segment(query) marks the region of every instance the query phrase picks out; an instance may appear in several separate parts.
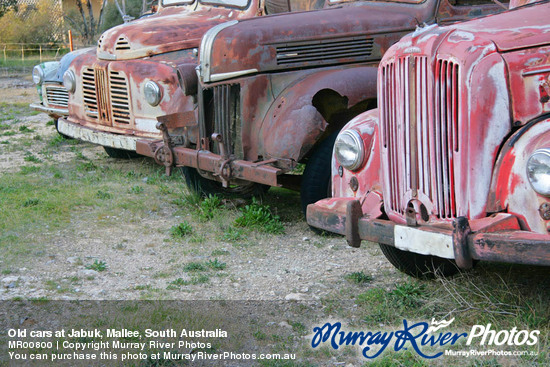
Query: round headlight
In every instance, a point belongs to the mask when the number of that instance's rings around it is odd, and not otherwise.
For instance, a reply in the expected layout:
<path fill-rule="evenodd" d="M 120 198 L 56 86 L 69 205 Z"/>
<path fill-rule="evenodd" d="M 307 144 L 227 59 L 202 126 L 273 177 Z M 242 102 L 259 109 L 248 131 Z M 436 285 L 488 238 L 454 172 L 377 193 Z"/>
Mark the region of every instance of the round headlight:
<path fill-rule="evenodd" d="M 72 70 L 68 70 L 64 73 L 63 78 L 63 84 L 65 88 L 68 92 L 72 93 L 75 91 L 76 87 L 76 78 L 74 73 Z"/>
<path fill-rule="evenodd" d="M 358 168 L 362 165 L 364 156 L 364 145 L 359 133 L 354 130 L 347 130 L 339 134 L 335 142 L 334 150 L 337 161 L 345 168 L 349 170 L 354 170 Z"/>
<path fill-rule="evenodd" d="M 32 76 L 33 82 L 37 85 L 41 85 L 43 81 L 44 75 L 43 69 L 39 66 L 41 65 L 35 65 L 32 72 Z"/>
<path fill-rule="evenodd" d="M 157 83 L 153 82 L 154 81 L 149 81 L 145 83 L 144 89 L 144 93 L 146 101 L 152 106 L 156 106 L 160 103 L 161 97 L 161 90 Z"/>
<path fill-rule="evenodd" d="M 527 175 L 532 188 L 541 195 L 550 196 L 550 149 L 539 149 L 532 154 L 528 160 L 527 165 Z"/>

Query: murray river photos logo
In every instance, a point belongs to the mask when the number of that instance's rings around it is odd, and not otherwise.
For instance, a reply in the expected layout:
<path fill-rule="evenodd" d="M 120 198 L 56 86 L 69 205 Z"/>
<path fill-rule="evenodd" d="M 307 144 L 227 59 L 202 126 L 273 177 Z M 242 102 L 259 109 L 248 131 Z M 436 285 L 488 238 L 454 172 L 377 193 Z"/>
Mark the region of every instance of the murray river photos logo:
<path fill-rule="evenodd" d="M 372 359 L 377 357 L 389 347 L 393 347 L 394 352 L 411 347 L 420 356 L 427 359 L 434 359 L 448 353 L 444 349 L 433 354 L 427 354 L 422 351 L 423 347 L 437 348 L 453 346 L 460 340 L 465 340 L 465 346 L 519 346 L 526 345 L 531 346 L 538 343 L 539 330 L 519 330 L 515 327 L 510 330 L 493 330 L 491 324 L 483 325 L 474 325 L 469 333 L 458 333 L 441 331 L 451 325 L 455 318 L 448 321 L 444 320 L 438 322 L 433 318 L 430 325 L 426 322 L 410 323 L 404 318 L 402 330 L 388 331 L 344 331 L 340 322 L 332 323 L 327 322 L 322 326 L 313 328 L 312 348 L 317 348 L 322 343 L 328 343 L 335 350 L 348 345 L 358 346 L 362 348 L 362 354 L 365 358 Z"/>

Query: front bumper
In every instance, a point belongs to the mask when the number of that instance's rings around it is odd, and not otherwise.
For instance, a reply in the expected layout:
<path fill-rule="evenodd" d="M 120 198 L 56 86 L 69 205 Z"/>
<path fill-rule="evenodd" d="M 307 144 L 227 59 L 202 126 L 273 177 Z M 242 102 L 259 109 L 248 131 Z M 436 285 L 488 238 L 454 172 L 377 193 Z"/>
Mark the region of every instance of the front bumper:
<path fill-rule="evenodd" d="M 51 116 L 55 118 L 57 118 L 68 115 L 68 108 L 49 107 L 45 106 L 41 103 L 32 103 L 28 106 L 34 110 L 46 113 Z"/>
<path fill-rule="evenodd" d="M 309 225 L 328 231 L 344 235 L 351 246 L 358 247 L 361 240 L 383 243 L 407 251 L 456 260 L 458 266 L 462 268 L 471 268 L 473 260 L 494 261 L 512 263 L 538 265 L 550 265 L 550 236 L 521 230 L 517 218 L 511 214 L 501 213 L 485 218 L 470 221 L 463 217 L 455 219 L 452 228 L 425 226 L 411 227 L 380 219 L 371 219 L 362 215 L 360 202 L 355 198 L 334 198 L 322 200 L 307 207 L 307 221 Z"/>
<path fill-rule="evenodd" d="M 136 151 L 136 142 L 139 140 L 149 140 L 140 137 L 129 135 L 121 135 L 97 130 L 79 125 L 68 121 L 64 118 L 60 118 L 58 121 L 58 131 L 63 134 L 73 138 L 108 147 L 132 151 Z M 151 141 L 154 139 L 148 139 Z"/>
<path fill-rule="evenodd" d="M 182 146 L 178 146 L 171 148 L 166 148 L 166 144 L 161 140 L 154 141 L 144 140 L 138 140 L 136 153 L 154 158 L 160 164 L 169 167 L 190 167 L 210 173 L 224 183 L 234 180 L 243 180 L 271 186 L 280 186 L 278 178 L 283 172 L 283 170 L 272 166 L 270 161 L 254 162 L 230 159 L 209 151 L 186 148 Z"/>

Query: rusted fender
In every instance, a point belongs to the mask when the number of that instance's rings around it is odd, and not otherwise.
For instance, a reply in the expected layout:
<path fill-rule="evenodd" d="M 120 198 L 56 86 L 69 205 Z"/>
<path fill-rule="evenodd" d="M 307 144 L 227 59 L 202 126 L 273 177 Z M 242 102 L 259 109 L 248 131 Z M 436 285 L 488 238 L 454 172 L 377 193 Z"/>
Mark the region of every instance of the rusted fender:
<path fill-rule="evenodd" d="M 525 173 L 528 159 L 532 153 L 541 148 L 550 148 L 550 115 L 547 118 L 537 123 L 527 130 L 523 129 L 518 130 L 504 145 L 494 169 L 488 206 L 488 212 L 507 211 L 518 217 L 523 229 L 529 230 L 540 233 L 548 233 L 550 222 L 543 220 L 538 209 L 544 204 L 550 204 L 550 198 L 537 194 L 531 187 Z"/>
<path fill-rule="evenodd" d="M 373 66 L 341 68 L 322 71 L 296 81 L 280 93 L 265 116 L 257 134 L 251 134 L 259 137 L 260 152 L 263 152 L 264 157 L 291 159 L 298 162 L 306 155 L 317 142 L 330 123 L 336 123 L 330 129 L 339 130 L 346 121 L 338 121 L 337 113 L 325 112 L 325 116 L 330 116 L 334 121 L 328 121 L 314 105 L 314 98 L 324 92 L 327 99 L 324 103 L 339 103 L 348 110 L 362 101 L 376 98 L 376 79 L 377 69 Z M 338 111 L 345 115 L 346 111 Z"/>

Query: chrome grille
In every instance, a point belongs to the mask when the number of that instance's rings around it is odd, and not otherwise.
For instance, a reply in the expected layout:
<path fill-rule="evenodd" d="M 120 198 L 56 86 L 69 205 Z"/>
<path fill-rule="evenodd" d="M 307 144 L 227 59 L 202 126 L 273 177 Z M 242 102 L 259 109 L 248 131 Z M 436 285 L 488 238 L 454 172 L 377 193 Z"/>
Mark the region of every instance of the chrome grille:
<path fill-rule="evenodd" d="M 459 91 L 459 66 L 447 60 L 437 60 L 435 67 L 435 75 L 431 78 L 432 69 L 425 56 L 408 56 L 397 58 L 394 62 L 384 65 L 381 70 L 380 101 L 380 110 L 382 141 L 382 160 L 387 168 L 388 188 L 389 192 L 385 194 L 386 209 L 403 215 L 410 199 L 423 197 L 430 200 L 436 213 L 439 218 L 453 218 L 457 216 L 455 191 L 454 156 L 458 151 Z"/>
<path fill-rule="evenodd" d="M 64 107 L 68 107 L 68 101 L 69 97 L 68 92 L 64 87 L 50 86 L 45 87 L 46 92 L 46 96 L 47 104 L 50 105 Z"/>
<path fill-rule="evenodd" d="M 116 71 L 110 71 L 109 74 L 110 96 L 111 100 L 111 107 L 113 122 L 121 124 L 130 124 L 130 109 L 129 98 L 128 83 L 126 77 L 123 73 Z"/>
<path fill-rule="evenodd" d="M 295 42 L 276 45 L 277 65 L 286 65 L 306 63 L 318 63 L 337 62 L 341 59 L 350 59 L 350 61 L 359 61 L 367 58 L 372 54 L 373 46 L 373 39 L 364 37 L 347 37 L 343 38 L 336 38 L 313 41 L 301 42 Z"/>

